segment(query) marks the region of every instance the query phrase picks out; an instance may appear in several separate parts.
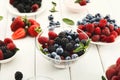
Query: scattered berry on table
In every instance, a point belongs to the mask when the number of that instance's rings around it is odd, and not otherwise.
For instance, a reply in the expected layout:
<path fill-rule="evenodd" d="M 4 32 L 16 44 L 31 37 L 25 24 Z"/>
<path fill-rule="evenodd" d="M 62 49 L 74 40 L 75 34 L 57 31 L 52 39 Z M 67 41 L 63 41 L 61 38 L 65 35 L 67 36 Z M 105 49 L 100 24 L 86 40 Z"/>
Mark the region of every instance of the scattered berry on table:
<path fill-rule="evenodd" d="M 23 73 L 19 71 L 18 70 L 15 74 L 15 80 L 22 80 L 23 76 Z"/>
<path fill-rule="evenodd" d="M 88 4 L 86 3 L 90 3 L 90 0 L 76 0 L 75 3 L 79 3 L 80 6 L 84 6 Z"/>

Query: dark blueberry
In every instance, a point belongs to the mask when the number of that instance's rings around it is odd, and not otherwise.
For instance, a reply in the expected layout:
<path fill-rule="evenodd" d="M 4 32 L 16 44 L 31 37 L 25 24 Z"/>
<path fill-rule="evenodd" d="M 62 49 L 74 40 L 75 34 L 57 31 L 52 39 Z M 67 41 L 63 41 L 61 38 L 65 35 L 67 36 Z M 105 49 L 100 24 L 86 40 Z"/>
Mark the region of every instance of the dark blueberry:
<path fill-rule="evenodd" d="M 77 21 L 77 24 L 78 26 L 82 24 L 81 23 L 80 21 Z"/>
<path fill-rule="evenodd" d="M 72 38 L 69 34 L 67 37 L 68 40 L 72 40 Z"/>
<path fill-rule="evenodd" d="M 55 25 L 55 22 L 54 21 L 50 21 L 49 24 L 50 25 Z"/>
<path fill-rule="evenodd" d="M 52 52 L 56 52 L 54 51 L 56 50 L 54 46 L 50 46 L 49 45 L 48 50 L 50 53 Z"/>
<path fill-rule="evenodd" d="M 48 16 L 48 20 L 52 21 L 54 19 L 53 15 L 49 15 L 51 16 Z"/>
<path fill-rule="evenodd" d="M 61 57 L 58 55 L 57 54 L 54 58 L 54 59 L 59 60 L 61 60 Z"/>
<path fill-rule="evenodd" d="M 90 0 L 86 0 L 87 3 L 90 3 Z"/>
<path fill-rule="evenodd" d="M 71 34 L 73 40 L 74 38 L 74 40 L 78 37 L 78 33 L 75 32 Z"/>
<path fill-rule="evenodd" d="M 15 80 L 22 80 L 23 76 L 23 74 L 19 71 L 18 70 L 15 74 Z"/>
<path fill-rule="evenodd" d="M 44 47 L 43 52 L 48 52 L 48 50 L 49 49 L 45 48 Z"/>
<path fill-rule="evenodd" d="M 23 9 L 25 8 L 23 4 L 21 3 L 20 3 L 15 7 L 19 10 L 18 11 L 22 13 L 26 11 Z"/>
<path fill-rule="evenodd" d="M 77 43 L 81 42 L 80 41 L 79 38 L 76 38 L 75 41 Z"/>
<path fill-rule="evenodd" d="M 58 21 L 54 24 L 56 25 L 60 25 L 60 22 Z"/>
<path fill-rule="evenodd" d="M 57 48 L 60 46 L 58 44 L 54 44 L 54 47 Z"/>
<path fill-rule="evenodd" d="M 61 48 L 58 47 L 56 50 L 56 53 L 59 55 L 61 55 L 63 52 L 64 51 L 63 48 L 59 47 Z"/>
<path fill-rule="evenodd" d="M 110 19 L 110 15 L 107 15 L 103 18 L 107 19 Z"/>
<path fill-rule="evenodd" d="M 67 60 L 71 60 L 71 58 L 72 57 L 68 56 L 64 59 Z"/>
<path fill-rule="evenodd" d="M 78 56 L 80 56 L 84 54 L 86 52 L 83 50 L 78 52 L 77 51 Z"/>
<path fill-rule="evenodd" d="M 110 21 L 114 23 L 116 22 L 113 18 L 113 20 Z"/>
<path fill-rule="evenodd" d="M 101 17 L 101 15 L 102 14 L 99 13 L 95 14 L 95 17 Z"/>
<path fill-rule="evenodd" d="M 12 20 L 13 22 L 15 19 L 15 17 L 13 17 Z"/>
<path fill-rule="evenodd" d="M 74 47 L 75 49 L 79 47 L 80 45 L 78 43 L 74 45 Z"/>
<path fill-rule="evenodd" d="M 58 36 L 61 38 L 65 38 L 66 37 L 66 33 L 64 32 L 60 32 Z"/>
<path fill-rule="evenodd" d="M 92 14 L 87 14 L 86 18 L 88 19 L 92 19 L 93 18 Z"/>
<path fill-rule="evenodd" d="M 58 54 L 56 52 L 52 52 L 51 55 L 52 58 L 56 58 L 54 57 Z"/>
<path fill-rule="evenodd" d="M 57 37 L 55 39 L 55 43 L 59 45 L 61 44 L 61 38 Z"/>
<path fill-rule="evenodd" d="M 49 53 L 45 55 L 47 55 L 47 56 L 51 58 L 51 54 Z"/>
<path fill-rule="evenodd" d="M 66 50 L 68 51 L 72 51 L 73 49 L 73 44 L 71 43 L 67 43 L 66 46 Z"/>
<path fill-rule="evenodd" d="M 71 58 L 74 59 L 78 57 L 78 54 L 72 54 Z"/>

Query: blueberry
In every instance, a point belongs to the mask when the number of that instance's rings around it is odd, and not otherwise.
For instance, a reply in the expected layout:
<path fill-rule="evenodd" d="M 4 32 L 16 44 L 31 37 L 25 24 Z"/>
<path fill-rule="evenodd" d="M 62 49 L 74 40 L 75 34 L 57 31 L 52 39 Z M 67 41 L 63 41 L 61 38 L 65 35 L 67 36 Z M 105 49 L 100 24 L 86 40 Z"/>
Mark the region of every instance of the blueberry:
<path fill-rule="evenodd" d="M 45 55 L 49 56 L 47 57 L 51 57 L 51 54 L 49 53 Z"/>
<path fill-rule="evenodd" d="M 107 19 L 110 19 L 110 15 L 107 15 L 103 18 Z"/>
<path fill-rule="evenodd" d="M 15 80 L 22 80 L 23 76 L 23 74 L 19 71 L 18 70 L 15 74 Z"/>
<path fill-rule="evenodd" d="M 67 39 L 72 40 L 72 38 L 69 34 L 67 37 Z"/>
<path fill-rule="evenodd" d="M 48 50 L 49 49 L 45 48 L 44 47 L 43 52 L 48 52 Z"/>
<path fill-rule="evenodd" d="M 87 3 L 90 3 L 90 0 L 86 0 Z"/>
<path fill-rule="evenodd" d="M 78 56 L 80 56 L 84 54 L 86 52 L 84 50 L 80 50 L 82 51 L 77 52 Z"/>
<path fill-rule="evenodd" d="M 53 15 L 49 15 L 51 16 L 48 16 L 48 20 L 52 21 L 54 19 Z"/>
<path fill-rule="evenodd" d="M 93 18 L 92 14 L 87 14 L 86 18 L 88 19 L 92 19 Z"/>
<path fill-rule="evenodd" d="M 58 21 L 54 24 L 56 25 L 60 25 L 60 22 Z"/>
<path fill-rule="evenodd" d="M 64 50 L 62 49 L 64 48 L 57 48 L 56 51 L 57 54 L 60 55 L 62 54 Z"/>
<path fill-rule="evenodd" d="M 58 55 L 56 55 L 54 59 L 59 60 L 61 60 L 61 57 Z"/>
<path fill-rule="evenodd" d="M 75 48 L 79 47 L 80 46 L 77 42 L 74 46 L 75 46 Z"/>
<path fill-rule="evenodd" d="M 81 23 L 80 21 L 77 21 L 77 24 L 78 26 L 82 24 Z"/>
<path fill-rule="evenodd" d="M 49 25 L 53 25 L 54 27 L 55 23 L 54 21 L 50 21 L 49 24 Z"/>
<path fill-rule="evenodd" d="M 101 17 L 101 15 L 102 14 L 99 13 L 95 14 L 95 17 Z"/>
<path fill-rule="evenodd" d="M 54 47 L 57 48 L 60 46 L 58 44 L 54 44 Z"/>
<path fill-rule="evenodd" d="M 57 54 L 56 52 L 52 52 L 51 55 L 54 59 Z"/>
<path fill-rule="evenodd" d="M 78 57 L 78 54 L 72 54 L 71 58 L 72 56 L 72 59 L 74 59 Z"/>
<path fill-rule="evenodd" d="M 71 60 L 71 58 L 72 57 L 68 56 L 64 59 L 67 60 Z"/>
<path fill-rule="evenodd" d="M 75 41 L 77 43 L 81 42 L 80 41 L 79 38 L 76 38 Z"/>

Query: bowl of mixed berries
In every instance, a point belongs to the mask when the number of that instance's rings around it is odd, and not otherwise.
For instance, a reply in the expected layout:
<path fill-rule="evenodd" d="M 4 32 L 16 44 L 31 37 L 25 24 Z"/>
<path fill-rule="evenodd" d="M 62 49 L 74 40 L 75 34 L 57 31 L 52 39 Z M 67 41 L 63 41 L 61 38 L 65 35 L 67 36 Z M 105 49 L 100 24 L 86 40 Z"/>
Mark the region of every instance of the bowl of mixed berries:
<path fill-rule="evenodd" d="M 14 59 L 15 57 L 16 52 L 19 50 L 14 43 L 10 38 L 5 38 L 4 40 L 0 40 L 0 63 L 6 63 Z"/>
<path fill-rule="evenodd" d="M 37 47 L 40 52 L 40 54 L 43 54 L 41 55 L 55 66 L 55 67 L 60 68 L 65 68 L 70 66 L 77 61 L 80 57 L 81 56 L 86 53 L 86 49 L 87 50 L 89 45 L 89 41 L 90 41 L 88 37 L 85 33 L 81 31 L 82 32 L 78 34 L 77 31 L 72 29 L 73 30 L 64 30 L 60 31 L 62 30 L 57 31 L 56 29 L 56 31 L 52 31 L 44 32 L 43 33 L 38 35 L 36 41 L 37 39 Z"/>

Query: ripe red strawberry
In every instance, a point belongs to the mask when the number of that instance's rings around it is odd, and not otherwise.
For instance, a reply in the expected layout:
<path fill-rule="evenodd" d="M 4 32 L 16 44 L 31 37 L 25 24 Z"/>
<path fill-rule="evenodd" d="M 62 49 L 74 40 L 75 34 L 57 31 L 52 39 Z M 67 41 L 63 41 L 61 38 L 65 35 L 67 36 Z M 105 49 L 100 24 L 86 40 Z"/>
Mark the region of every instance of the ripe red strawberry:
<path fill-rule="evenodd" d="M 81 40 L 85 39 L 84 40 L 88 39 L 87 35 L 81 32 L 81 33 L 78 34 L 79 39 Z"/>
<path fill-rule="evenodd" d="M 96 27 L 94 31 L 94 33 L 100 35 L 101 34 L 101 30 L 100 27 Z"/>
<path fill-rule="evenodd" d="M 104 27 L 106 28 L 102 29 L 102 34 L 103 34 L 107 36 L 111 35 L 110 34 L 110 31 L 108 27 Z"/>
<path fill-rule="evenodd" d="M 96 42 L 100 40 L 100 35 L 94 35 L 90 38 L 92 38 L 92 41 Z"/>
<path fill-rule="evenodd" d="M 22 18 L 23 17 L 17 16 L 19 17 L 16 17 L 10 26 L 12 31 L 14 32 L 15 31 L 19 28 L 24 28 L 25 26 L 25 24 Z"/>
<path fill-rule="evenodd" d="M 38 10 L 39 6 L 38 4 L 33 4 L 31 8 L 32 10 L 32 12 L 36 12 Z"/>
<path fill-rule="evenodd" d="M 86 3 L 86 0 L 82 0 L 78 3 L 82 6 L 86 5 L 87 1 Z"/>
<path fill-rule="evenodd" d="M 117 74 L 117 72 L 115 68 L 115 65 L 113 65 L 107 69 L 106 72 L 106 76 L 108 80 L 111 80 L 113 76 Z"/>
<path fill-rule="evenodd" d="M 12 35 L 12 39 L 16 40 L 17 39 L 24 38 L 26 36 L 26 32 L 24 28 L 20 28 L 16 30 Z"/>
<path fill-rule="evenodd" d="M 49 39 L 50 39 L 54 40 L 58 35 L 53 31 L 49 31 L 48 33 Z"/>
<path fill-rule="evenodd" d="M 111 35 L 106 38 L 106 42 L 110 43 L 115 41 L 115 36 L 113 35 Z"/>
<path fill-rule="evenodd" d="M 30 24 L 31 25 L 35 25 L 40 26 L 40 24 L 33 19 L 28 19 L 28 21 Z"/>
<path fill-rule="evenodd" d="M 5 44 L 12 43 L 14 42 L 9 38 L 5 38 L 4 41 Z"/>
<path fill-rule="evenodd" d="M 40 26 L 36 25 L 31 25 L 28 29 L 28 34 L 29 32 L 30 36 L 35 37 L 41 32 L 41 30 Z"/>
<path fill-rule="evenodd" d="M 17 46 L 13 43 L 8 43 L 7 45 L 7 49 L 12 50 L 14 50 L 16 47 Z"/>
<path fill-rule="evenodd" d="M 0 50 L 0 60 L 3 60 L 4 58 L 2 50 Z"/>
<path fill-rule="evenodd" d="M 105 35 L 101 35 L 100 37 L 100 41 L 105 42 L 106 42 L 106 40 L 107 36 Z"/>
<path fill-rule="evenodd" d="M 10 0 L 9 3 L 12 4 L 14 3 L 14 0 Z"/>
<path fill-rule="evenodd" d="M 119 34 L 115 31 L 112 31 L 111 34 L 112 35 L 116 36 L 115 37 L 115 39 L 118 35 Z"/>
<path fill-rule="evenodd" d="M 114 30 L 118 33 L 119 36 L 120 34 L 120 28 Z"/>
<path fill-rule="evenodd" d="M 109 26 L 110 31 L 113 31 L 114 29 L 114 27 L 111 23 Z"/>
<path fill-rule="evenodd" d="M 39 35 L 38 40 L 39 43 L 44 45 L 44 44 L 48 43 L 49 39 L 48 38 L 43 36 L 40 36 Z"/>
<path fill-rule="evenodd" d="M 107 24 L 107 20 L 106 19 L 102 19 L 99 21 L 99 25 L 101 28 L 105 28 L 105 27 Z"/>
<path fill-rule="evenodd" d="M 86 24 L 86 28 L 87 32 L 93 33 L 94 31 L 94 24 Z"/>
<path fill-rule="evenodd" d="M 120 66 L 120 57 L 119 57 L 116 62 L 117 67 L 119 64 Z"/>

